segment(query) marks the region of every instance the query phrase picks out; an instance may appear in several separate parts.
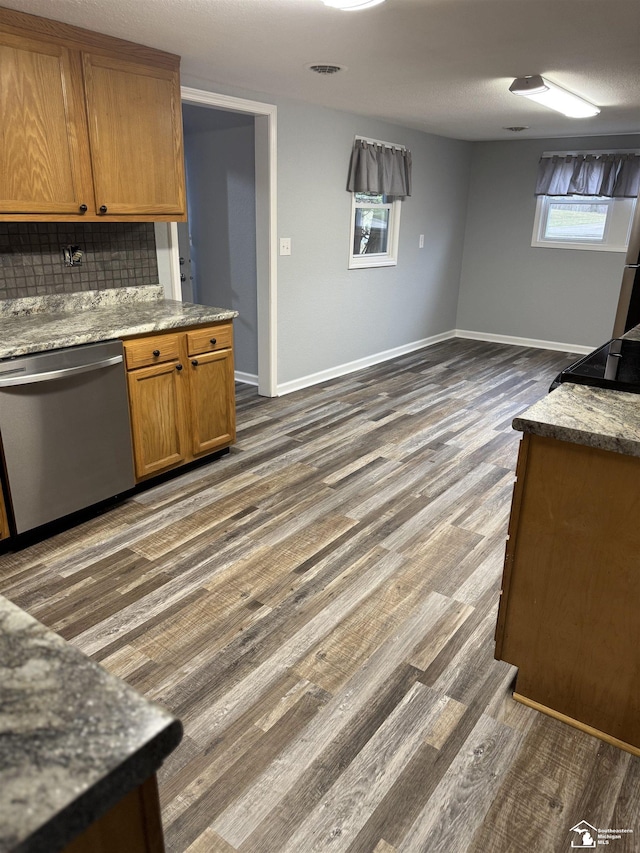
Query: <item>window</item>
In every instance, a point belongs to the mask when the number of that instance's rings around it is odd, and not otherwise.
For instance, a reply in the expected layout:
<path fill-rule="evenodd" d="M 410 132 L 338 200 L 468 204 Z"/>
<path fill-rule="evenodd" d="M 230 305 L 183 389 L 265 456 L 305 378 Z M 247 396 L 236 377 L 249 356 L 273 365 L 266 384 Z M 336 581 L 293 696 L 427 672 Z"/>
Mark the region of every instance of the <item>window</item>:
<path fill-rule="evenodd" d="M 630 225 L 636 199 L 598 196 L 569 195 L 563 196 L 539 195 L 537 201 L 532 242 L 532 246 L 625 252 L 628 242 Z"/>
<path fill-rule="evenodd" d="M 353 269 L 369 267 L 391 266 L 397 264 L 401 201 L 389 199 L 386 195 L 360 192 L 352 192 L 352 203 L 349 268 Z"/>

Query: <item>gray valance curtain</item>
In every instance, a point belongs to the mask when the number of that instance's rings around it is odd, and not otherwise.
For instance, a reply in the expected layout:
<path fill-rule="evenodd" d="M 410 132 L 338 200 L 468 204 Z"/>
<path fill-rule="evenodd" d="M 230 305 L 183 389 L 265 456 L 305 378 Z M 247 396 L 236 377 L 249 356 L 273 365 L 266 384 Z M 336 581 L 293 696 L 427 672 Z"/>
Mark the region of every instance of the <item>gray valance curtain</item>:
<path fill-rule="evenodd" d="M 604 196 L 614 198 L 635 198 L 640 191 L 640 155 L 630 153 L 626 154 L 582 154 L 544 157 L 540 158 L 535 194 L 556 196 L 571 195 Z"/>
<path fill-rule="evenodd" d="M 411 195 L 411 152 L 403 148 L 397 148 L 356 139 L 352 152 L 347 185 L 347 191 L 384 194 L 394 199 L 401 199 Z"/>

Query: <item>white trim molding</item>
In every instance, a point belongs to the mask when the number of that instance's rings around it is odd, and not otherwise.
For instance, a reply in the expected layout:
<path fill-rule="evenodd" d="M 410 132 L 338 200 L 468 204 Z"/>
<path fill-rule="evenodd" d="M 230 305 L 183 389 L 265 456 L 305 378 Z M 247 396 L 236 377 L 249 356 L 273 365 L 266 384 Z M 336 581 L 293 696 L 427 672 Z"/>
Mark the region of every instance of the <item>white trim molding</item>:
<path fill-rule="evenodd" d="M 253 115 L 255 119 L 256 211 L 257 295 L 258 311 L 258 383 L 259 393 L 264 396 L 277 396 L 277 390 L 277 109 L 276 105 L 233 97 L 183 86 L 181 90 L 182 102 Z M 177 240 L 173 248 L 177 259 L 179 254 Z"/>
<path fill-rule="evenodd" d="M 280 384 L 278 388 L 278 394 L 283 395 L 345 375 L 365 368 L 455 337 L 455 331 L 451 330 L 423 339 L 380 352 L 312 374 Z"/>
<path fill-rule="evenodd" d="M 236 370 L 234 373 L 235 382 L 257 386 L 259 385 L 258 375 L 251 374 Z"/>
<path fill-rule="evenodd" d="M 515 346 L 535 348 L 571 353 L 582 354 L 587 354 L 593 351 L 597 345 L 590 346 L 552 341 L 511 336 L 467 330 L 456 329 L 453 334 L 456 337 L 475 340 L 498 343 L 502 343 Z"/>

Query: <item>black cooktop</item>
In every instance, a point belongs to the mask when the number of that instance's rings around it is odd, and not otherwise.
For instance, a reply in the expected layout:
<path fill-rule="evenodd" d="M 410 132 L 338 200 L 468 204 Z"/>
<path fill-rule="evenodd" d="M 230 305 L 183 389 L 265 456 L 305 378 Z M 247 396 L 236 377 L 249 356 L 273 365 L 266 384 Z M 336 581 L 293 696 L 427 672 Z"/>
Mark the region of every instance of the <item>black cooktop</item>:
<path fill-rule="evenodd" d="M 567 382 L 635 393 L 640 393 L 640 341 L 616 338 L 610 341 L 574 363 L 560 373 L 550 388 L 552 390 L 562 383 Z"/>

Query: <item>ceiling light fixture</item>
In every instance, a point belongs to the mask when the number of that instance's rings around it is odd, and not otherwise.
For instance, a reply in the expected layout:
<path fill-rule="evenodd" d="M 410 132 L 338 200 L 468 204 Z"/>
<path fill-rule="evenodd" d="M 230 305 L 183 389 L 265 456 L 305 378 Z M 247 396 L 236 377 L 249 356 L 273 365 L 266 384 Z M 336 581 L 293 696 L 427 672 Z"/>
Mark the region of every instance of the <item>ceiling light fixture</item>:
<path fill-rule="evenodd" d="M 512 93 L 524 96 L 548 108 L 552 109 L 572 118 L 592 117 L 600 113 L 600 109 L 587 101 L 555 84 L 539 75 L 534 75 L 515 79 L 509 88 Z"/>
<path fill-rule="evenodd" d="M 359 10 L 375 6 L 385 1 L 383 0 L 322 0 L 326 6 L 337 8 L 346 11 L 352 11 Z"/>

